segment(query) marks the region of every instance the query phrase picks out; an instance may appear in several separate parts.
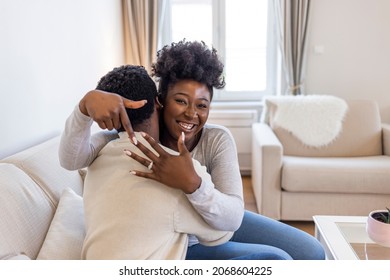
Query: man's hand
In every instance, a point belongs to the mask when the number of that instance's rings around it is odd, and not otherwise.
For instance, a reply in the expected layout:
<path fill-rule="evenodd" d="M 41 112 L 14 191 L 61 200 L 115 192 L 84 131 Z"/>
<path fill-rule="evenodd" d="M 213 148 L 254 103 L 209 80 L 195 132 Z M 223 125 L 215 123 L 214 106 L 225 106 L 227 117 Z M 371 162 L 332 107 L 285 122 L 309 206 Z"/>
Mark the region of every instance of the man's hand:
<path fill-rule="evenodd" d="M 79 104 L 80 111 L 85 115 L 90 117 L 98 124 L 100 128 L 109 130 L 118 129 L 122 126 L 127 132 L 133 143 L 137 143 L 131 123 L 126 112 L 126 108 L 137 109 L 144 106 L 147 100 L 134 101 L 124 98 L 117 94 L 96 90 L 92 90 L 83 97 Z"/>

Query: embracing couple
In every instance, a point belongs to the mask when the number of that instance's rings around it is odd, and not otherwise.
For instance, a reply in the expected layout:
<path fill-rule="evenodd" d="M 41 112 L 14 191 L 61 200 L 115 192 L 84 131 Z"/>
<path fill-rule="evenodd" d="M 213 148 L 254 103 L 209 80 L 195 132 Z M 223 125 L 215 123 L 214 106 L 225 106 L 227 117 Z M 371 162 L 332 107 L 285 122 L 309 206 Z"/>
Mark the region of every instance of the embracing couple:
<path fill-rule="evenodd" d="M 230 132 L 224 127 L 207 123 L 214 89 L 224 88 L 223 67 L 215 49 L 209 48 L 202 42 L 181 41 L 164 47 L 157 53 L 157 60 L 152 67 L 152 77 L 157 78 L 158 88 L 142 66 L 125 65 L 115 68 L 100 79 L 96 88 L 84 96 L 68 119 L 61 140 L 59 153 L 62 167 L 73 170 L 89 167 L 85 179 L 84 200 L 86 235 L 83 250 L 83 258 L 90 259 L 192 259 L 211 260 L 234 259 L 259 260 L 324 259 L 324 252 L 319 242 L 307 233 L 280 222 L 244 209 L 242 183 L 234 140 Z M 91 126 L 94 120 L 104 131 L 91 135 Z"/>

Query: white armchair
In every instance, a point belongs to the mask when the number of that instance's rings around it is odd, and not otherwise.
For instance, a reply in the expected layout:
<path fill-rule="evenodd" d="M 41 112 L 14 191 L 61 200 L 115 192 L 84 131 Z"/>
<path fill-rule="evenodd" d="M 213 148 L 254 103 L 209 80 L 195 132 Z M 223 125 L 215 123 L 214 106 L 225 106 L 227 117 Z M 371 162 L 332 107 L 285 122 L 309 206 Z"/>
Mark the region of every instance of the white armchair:
<path fill-rule="evenodd" d="M 381 123 L 378 107 L 375 102 L 366 100 L 349 100 L 347 113 L 342 124 L 342 130 L 336 139 L 327 145 L 316 147 L 306 145 L 292 133 L 278 126 L 274 120 L 278 106 L 273 103 L 269 111 L 269 123 L 257 123 L 253 125 L 252 158 L 252 184 L 259 213 L 280 220 L 312 220 L 312 215 L 366 215 L 372 210 L 390 207 L 390 125 Z"/>

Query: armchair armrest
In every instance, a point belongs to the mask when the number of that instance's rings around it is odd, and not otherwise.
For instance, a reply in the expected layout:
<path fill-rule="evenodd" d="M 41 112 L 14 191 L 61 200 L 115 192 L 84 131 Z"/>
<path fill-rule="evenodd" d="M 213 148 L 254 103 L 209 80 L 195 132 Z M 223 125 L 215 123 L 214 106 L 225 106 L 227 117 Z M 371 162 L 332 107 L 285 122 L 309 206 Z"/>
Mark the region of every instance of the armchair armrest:
<path fill-rule="evenodd" d="M 281 207 L 281 173 L 283 148 L 280 142 L 269 126 L 264 123 L 256 123 L 252 125 L 252 185 L 259 213 L 275 219 L 280 219 Z"/>
<path fill-rule="evenodd" d="M 382 136 L 383 154 L 389 156 L 390 156 L 390 124 L 382 123 Z"/>

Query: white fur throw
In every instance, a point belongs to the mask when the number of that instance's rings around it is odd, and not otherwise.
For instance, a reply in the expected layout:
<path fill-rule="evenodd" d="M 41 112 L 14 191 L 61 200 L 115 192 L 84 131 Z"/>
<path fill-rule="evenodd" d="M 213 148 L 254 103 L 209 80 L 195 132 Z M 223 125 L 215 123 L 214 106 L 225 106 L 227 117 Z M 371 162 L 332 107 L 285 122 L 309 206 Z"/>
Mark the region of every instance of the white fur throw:
<path fill-rule="evenodd" d="M 292 96 L 270 97 L 265 100 L 265 107 L 263 112 L 262 121 L 268 122 L 268 108 L 272 102 L 277 108 L 273 117 L 274 125 L 285 129 L 290 132 L 303 142 L 305 145 L 317 147 L 325 146 L 332 142 L 338 136 L 342 129 L 342 123 L 348 108 L 347 104 L 344 100 L 334 96 L 324 95 L 302 95 L 298 96 Z"/>

